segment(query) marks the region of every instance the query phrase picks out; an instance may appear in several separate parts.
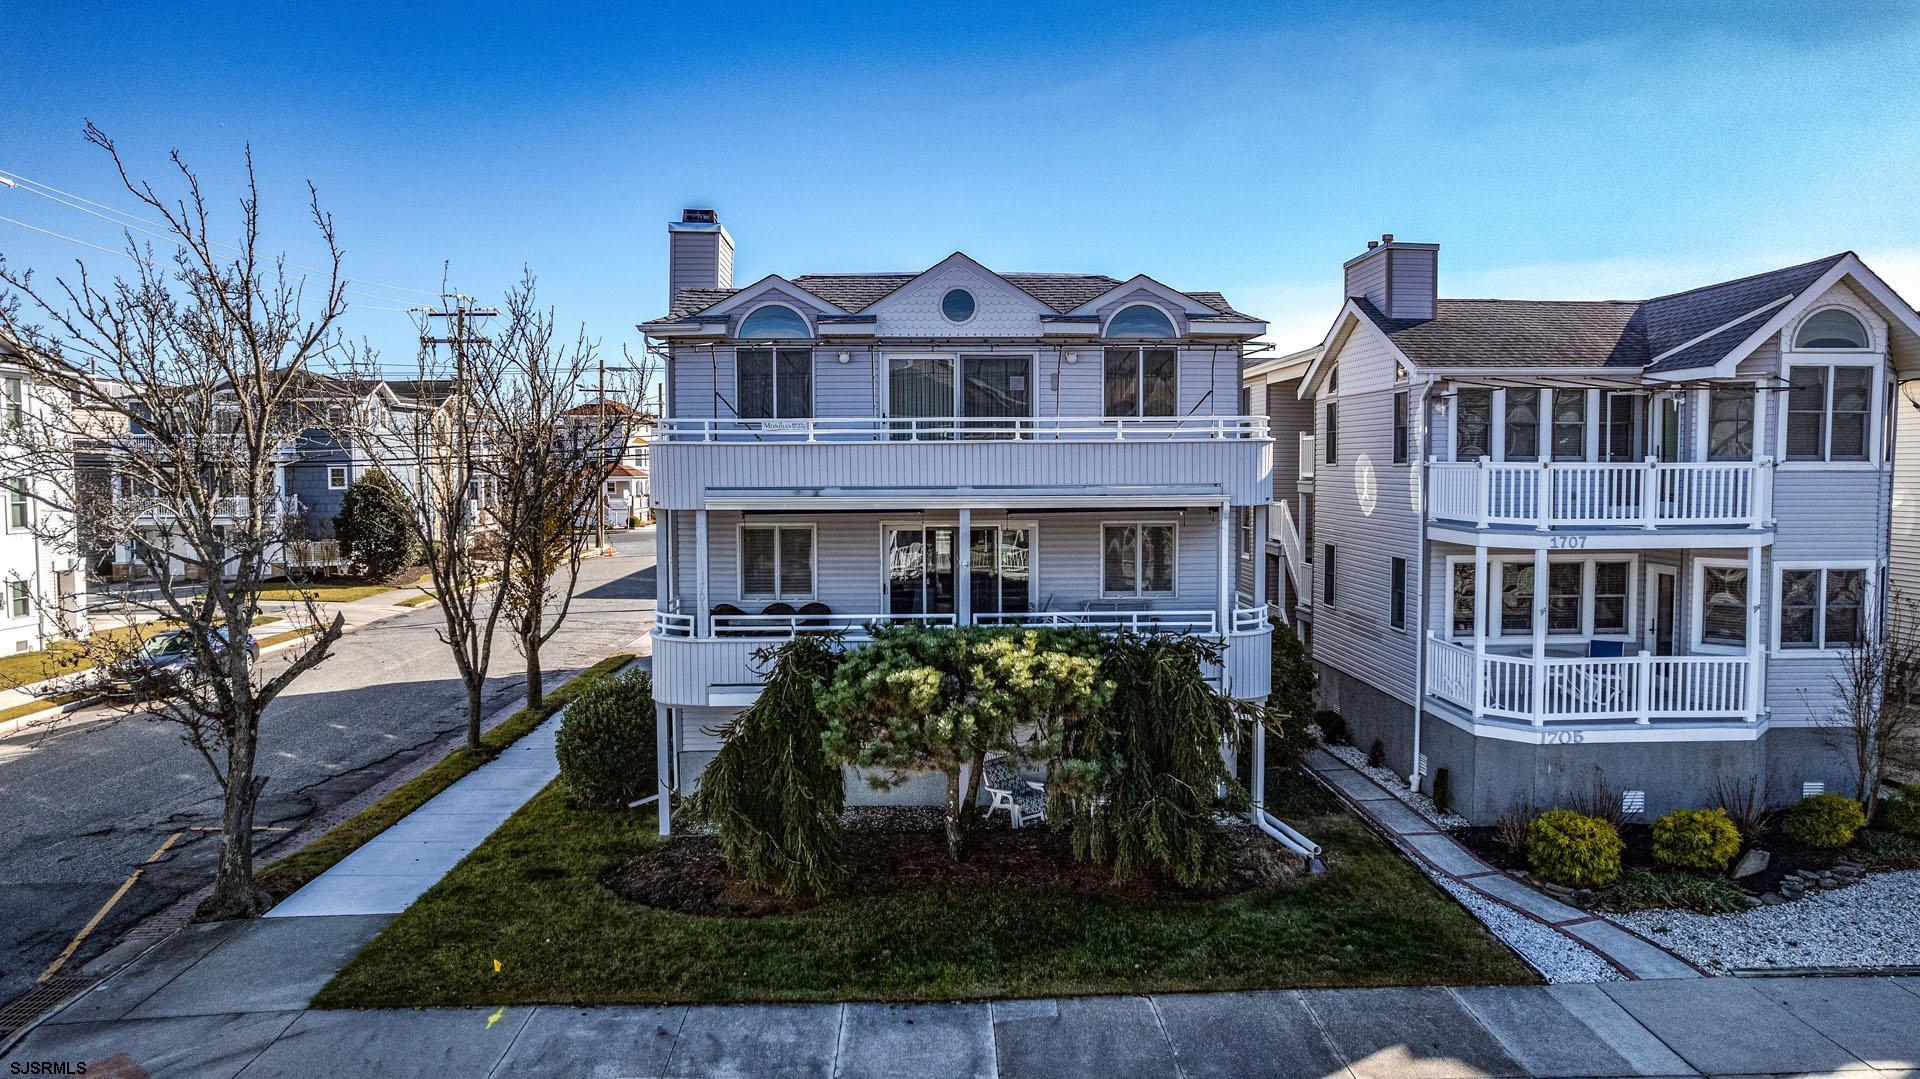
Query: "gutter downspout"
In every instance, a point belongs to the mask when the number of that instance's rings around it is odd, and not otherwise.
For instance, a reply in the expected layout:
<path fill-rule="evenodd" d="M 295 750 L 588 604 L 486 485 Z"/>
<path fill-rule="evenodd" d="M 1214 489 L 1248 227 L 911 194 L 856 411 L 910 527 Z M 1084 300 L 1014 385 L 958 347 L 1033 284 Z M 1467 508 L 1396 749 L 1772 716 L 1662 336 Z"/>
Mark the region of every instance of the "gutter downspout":
<path fill-rule="evenodd" d="M 1419 435 L 1416 440 L 1418 455 L 1414 472 L 1419 534 L 1417 547 L 1419 587 L 1416 592 L 1414 624 L 1421 629 L 1415 635 L 1412 759 L 1410 763 L 1409 790 L 1421 790 L 1421 750 L 1424 703 L 1424 668 L 1426 613 L 1426 600 L 1429 589 L 1428 572 L 1430 567 L 1426 496 L 1431 420 L 1428 408 L 1429 392 L 1434 384 L 1434 376 L 1428 374 L 1426 383 L 1419 390 L 1415 413 L 1420 419 Z"/>

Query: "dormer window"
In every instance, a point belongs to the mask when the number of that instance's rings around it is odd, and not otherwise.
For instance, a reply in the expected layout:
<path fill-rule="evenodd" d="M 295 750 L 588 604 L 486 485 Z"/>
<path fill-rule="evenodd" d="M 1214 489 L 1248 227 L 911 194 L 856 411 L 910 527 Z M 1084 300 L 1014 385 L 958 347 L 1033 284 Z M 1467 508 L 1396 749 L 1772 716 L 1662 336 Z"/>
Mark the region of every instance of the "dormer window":
<path fill-rule="evenodd" d="M 1107 323 L 1106 336 L 1116 338 L 1172 338 L 1177 336 L 1173 323 L 1165 313 L 1158 308 L 1147 304 L 1135 304 L 1122 309 Z"/>
<path fill-rule="evenodd" d="M 1817 312 L 1803 322 L 1795 338 L 1795 349 L 1868 350 L 1870 342 L 1865 326 L 1852 314 L 1837 307 Z"/>
<path fill-rule="evenodd" d="M 814 336 L 805 319 L 796 310 L 782 305 L 774 304 L 758 308 L 743 320 L 737 336 L 743 339 L 806 339 Z"/>

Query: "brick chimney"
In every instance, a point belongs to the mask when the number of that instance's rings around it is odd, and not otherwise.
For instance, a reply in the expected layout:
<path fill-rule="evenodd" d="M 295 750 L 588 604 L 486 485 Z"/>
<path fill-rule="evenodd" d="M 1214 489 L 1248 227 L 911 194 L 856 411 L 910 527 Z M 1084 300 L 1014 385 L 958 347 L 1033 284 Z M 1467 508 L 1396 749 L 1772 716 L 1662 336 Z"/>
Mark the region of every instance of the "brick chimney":
<path fill-rule="evenodd" d="M 678 222 L 669 222 L 669 305 L 677 292 L 683 289 L 731 289 L 734 249 L 733 240 L 713 209 L 686 208 Z"/>
<path fill-rule="evenodd" d="M 1437 292 L 1437 261 L 1439 245 L 1397 241 L 1390 232 L 1377 241 L 1368 241 L 1366 252 L 1344 263 L 1346 298 L 1365 298 L 1390 319 L 1429 319 L 1434 317 Z"/>

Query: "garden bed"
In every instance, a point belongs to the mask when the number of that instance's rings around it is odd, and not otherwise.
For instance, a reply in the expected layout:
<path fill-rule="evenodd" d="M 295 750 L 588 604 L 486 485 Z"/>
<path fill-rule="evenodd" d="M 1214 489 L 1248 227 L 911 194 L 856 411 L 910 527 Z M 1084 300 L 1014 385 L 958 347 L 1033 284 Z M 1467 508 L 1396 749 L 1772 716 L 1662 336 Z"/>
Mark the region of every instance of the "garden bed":
<path fill-rule="evenodd" d="M 655 866 L 710 867 L 711 839 L 684 836 L 661 842 L 651 811 L 603 813 L 574 810 L 557 784 L 534 798 L 369 945 L 315 999 L 320 1007 L 404 1006 L 569 1002 L 930 1000 L 1323 986 L 1525 983 L 1538 980 L 1514 954 L 1488 936 L 1469 915 L 1302 775 L 1276 772 L 1268 790 L 1273 809 L 1322 844 L 1329 872 L 1221 896 L 1174 895 L 1152 881 L 1112 887 L 1105 867 L 1075 867 L 1069 854 L 1043 871 L 1034 859 L 1057 842 L 1044 828 L 985 834 L 969 868 L 934 873 L 933 859 L 905 852 L 885 855 L 895 864 L 920 866 L 918 883 L 870 879 L 885 870 L 869 868 L 856 890 L 807 908 L 691 916 L 633 900 L 611 887 L 649 850 L 680 848 Z M 924 843 L 926 837 L 879 833 L 871 840 Z M 849 847 L 866 848 L 862 833 L 848 832 Z"/>
<path fill-rule="evenodd" d="M 1302 863 L 1261 833 L 1245 826 L 1228 828 L 1232 872 L 1221 888 L 1204 891 L 1185 889 L 1159 872 L 1144 872 L 1117 884 L 1109 867 L 1075 859 L 1066 834 L 1042 827 L 976 831 L 966 862 L 954 863 L 948 855 L 942 831 L 899 826 L 847 831 L 843 846 L 847 877 L 827 896 L 777 896 L 754 891 L 728 873 L 716 837 L 687 836 L 646 848 L 604 879 L 613 892 L 638 903 L 686 914 L 752 917 L 794 913 L 833 903 L 918 896 L 958 896 L 995 891 L 1009 898 L 1072 895 L 1134 900 L 1213 898 L 1286 883 L 1304 874 Z"/>

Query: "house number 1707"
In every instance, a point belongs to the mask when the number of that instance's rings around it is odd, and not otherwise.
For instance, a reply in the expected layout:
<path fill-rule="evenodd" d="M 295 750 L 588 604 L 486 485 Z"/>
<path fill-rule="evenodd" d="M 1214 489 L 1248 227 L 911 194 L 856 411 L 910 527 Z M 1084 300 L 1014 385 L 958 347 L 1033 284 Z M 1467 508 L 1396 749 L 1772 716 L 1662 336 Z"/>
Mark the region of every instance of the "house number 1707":
<path fill-rule="evenodd" d="M 1556 536 L 1550 538 L 1549 545 L 1551 549 L 1580 549 L 1586 546 L 1588 537 L 1580 536 Z"/>

